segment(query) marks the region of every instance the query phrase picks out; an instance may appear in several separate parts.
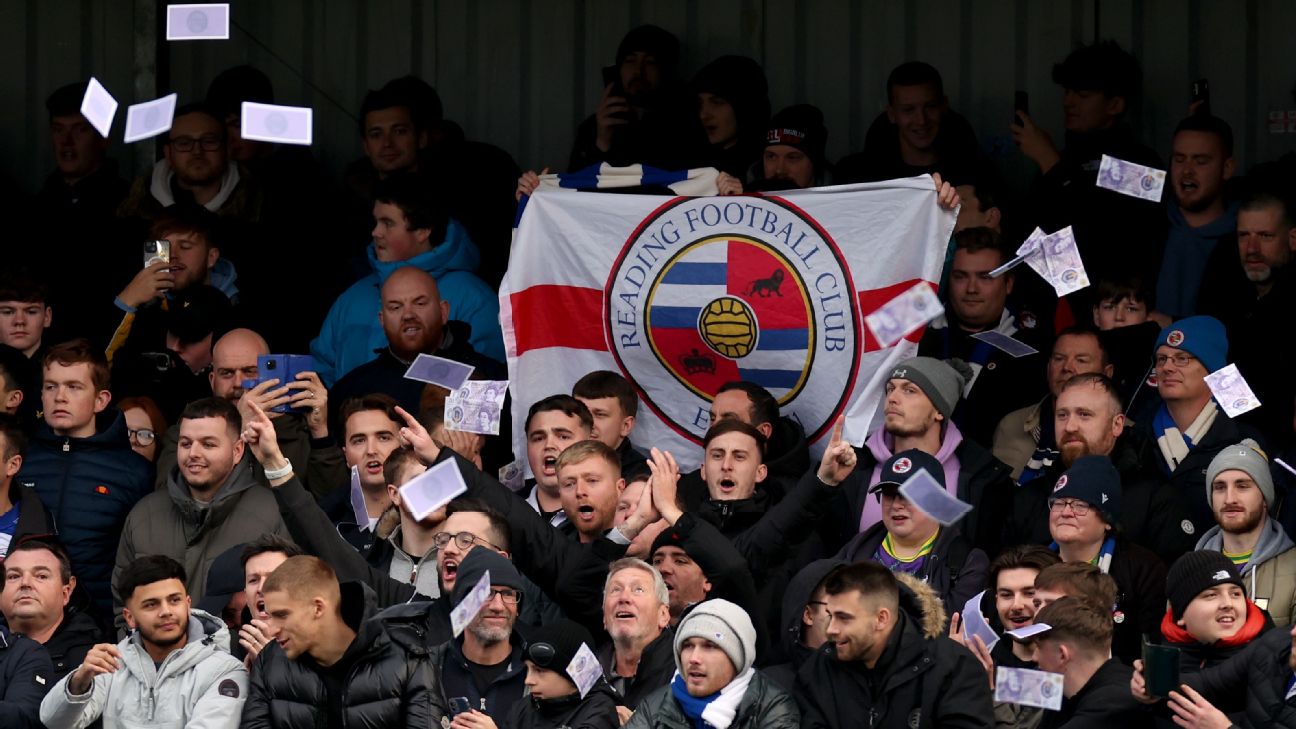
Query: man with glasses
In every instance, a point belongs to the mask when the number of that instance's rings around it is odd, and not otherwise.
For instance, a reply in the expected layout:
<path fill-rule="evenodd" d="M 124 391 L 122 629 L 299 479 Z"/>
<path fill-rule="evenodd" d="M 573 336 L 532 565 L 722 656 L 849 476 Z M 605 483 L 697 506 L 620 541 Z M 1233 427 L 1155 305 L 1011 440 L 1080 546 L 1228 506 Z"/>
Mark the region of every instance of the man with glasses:
<path fill-rule="evenodd" d="M 434 692 L 433 702 L 448 706 L 457 714 L 450 726 L 456 729 L 490 726 L 482 721 L 487 717 L 497 725 L 504 724 L 514 705 L 526 696 L 526 667 L 524 661 L 523 640 L 514 629 L 523 597 L 523 578 L 507 558 L 489 549 L 471 549 L 459 563 L 449 603 L 457 607 L 485 575 L 489 574 L 491 587 L 488 599 L 461 634 L 433 648 L 426 658 L 428 662 L 439 669 L 439 691 Z M 456 712 L 457 699 L 466 700 L 468 711 Z M 445 546 L 458 545 L 458 535 Z M 402 614 L 401 609 L 384 614 Z"/>
<path fill-rule="evenodd" d="M 255 221 L 260 215 L 260 196 L 243 177 L 237 164 L 230 164 L 224 122 L 202 104 L 188 104 L 177 109 L 169 132 L 163 146 L 164 158 L 156 163 L 149 174 L 136 180 L 120 211 L 123 215 L 151 219 L 163 209 L 178 203 L 196 204 L 212 212 L 249 222 Z"/>
<path fill-rule="evenodd" d="M 1216 524 L 1207 495 L 1206 470 L 1211 460 L 1224 448 L 1256 434 L 1229 418 L 1215 402 L 1204 377 L 1226 366 L 1229 344 L 1224 327 L 1218 320 L 1207 316 L 1195 316 L 1178 321 L 1163 329 L 1158 338 L 1154 352 L 1154 375 L 1158 391 L 1163 401 L 1150 421 L 1142 424 L 1156 444 L 1160 457 L 1155 459 L 1163 478 L 1169 481 L 1184 501 L 1192 527 L 1191 534 L 1201 535 Z"/>
<path fill-rule="evenodd" d="M 1048 502 L 1048 519 L 1052 545 L 1064 563 L 1091 563 L 1114 579 L 1118 590 L 1112 614 L 1115 630 L 1112 645 L 1113 654 L 1129 664 L 1141 654 L 1141 635 L 1158 633 L 1165 602 L 1165 566 L 1153 553 L 1125 538 L 1115 527 L 1120 521 L 1122 492 L 1119 474 L 1109 459 L 1103 456 L 1086 456 L 1077 460 L 1056 482 Z"/>

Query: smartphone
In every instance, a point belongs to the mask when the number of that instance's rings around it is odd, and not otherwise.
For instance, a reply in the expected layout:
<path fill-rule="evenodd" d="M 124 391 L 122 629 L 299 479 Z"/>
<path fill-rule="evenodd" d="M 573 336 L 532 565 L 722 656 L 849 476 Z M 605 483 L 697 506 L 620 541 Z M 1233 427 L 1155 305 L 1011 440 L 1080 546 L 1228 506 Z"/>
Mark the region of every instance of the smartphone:
<path fill-rule="evenodd" d="M 273 379 L 279 380 L 279 387 L 296 380 L 299 373 L 315 371 L 315 363 L 313 357 L 309 355 L 271 355 L 259 355 L 257 360 L 258 374 L 257 380 L 245 380 L 243 386 L 246 391 L 266 381 Z M 295 409 L 285 403 L 271 409 L 275 412 L 281 413 L 296 412 L 304 412 L 309 409 L 304 407 Z"/>
<path fill-rule="evenodd" d="M 1163 698 L 1167 697 L 1170 691 L 1178 690 L 1180 682 L 1180 649 L 1176 647 L 1151 644 L 1144 637 L 1142 646 L 1143 672 L 1147 693 L 1152 696 Z"/>
<path fill-rule="evenodd" d="M 1014 110 L 1013 123 L 1021 127 L 1021 123 L 1017 116 L 1016 112 L 1020 112 L 1029 115 L 1028 93 L 1021 90 L 1014 91 Z"/>
<path fill-rule="evenodd" d="M 471 705 L 467 697 L 451 697 L 449 700 L 450 713 L 452 717 L 465 712 L 471 711 Z"/>
<path fill-rule="evenodd" d="M 612 88 L 611 95 L 620 96 L 624 95 L 621 85 L 620 69 L 619 65 L 602 66 L 602 78 L 604 88 L 611 86 Z"/>
<path fill-rule="evenodd" d="M 143 251 L 144 268 L 156 262 L 170 263 L 170 247 L 171 245 L 169 240 L 150 240 L 144 242 Z"/>
<path fill-rule="evenodd" d="M 1198 109 L 1198 113 L 1205 114 L 1210 114 L 1210 96 L 1209 83 L 1206 78 L 1202 78 L 1193 82 L 1191 86 L 1191 101 L 1194 103 L 1201 102 L 1201 106 Z"/>

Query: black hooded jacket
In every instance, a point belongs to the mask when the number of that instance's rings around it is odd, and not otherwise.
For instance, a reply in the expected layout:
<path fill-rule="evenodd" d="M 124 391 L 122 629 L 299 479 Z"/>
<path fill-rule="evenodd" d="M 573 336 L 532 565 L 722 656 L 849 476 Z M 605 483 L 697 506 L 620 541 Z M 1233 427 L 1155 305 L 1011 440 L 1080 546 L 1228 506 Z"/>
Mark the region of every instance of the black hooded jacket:
<path fill-rule="evenodd" d="M 1073 696 L 1063 700 L 1061 709 L 1056 712 L 1046 710 L 1038 729 L 1110 729 L 1114 727 L 1133 727 L 1151 719 L 1151 713 L 1133 697 L 1130 691 L 1131 668 L 1112 657 L 1103 664 L 1084 686 Z"/>
<path fill-rule="evenodd" d="M 992 699 L 984 668 L 966 648 L 945 637 L 945 616 L 938 597 L 928 586 L 906 575 L 897 575 L 901 583 L 900 609 L 886 647 L 874 669 L 868 669 L 862 661 L 840 662 L 831 643 L 813 654 L 797 673 L 796 688 L 805 729 L 853 729 L 860 726 L 890 729 L 988 729 L 994 725 Z"/>
<path fill-rule="evenodd" d="M 847 563 L 837 558 L 815 560 L 799 571 L 789 582 L 783 594 L 780 618 L 780 631 L 776 641 L 781 657 L 785 662 L 769 666 L 762 671 L 783 690 L 794 691 L 796 675 L 801 666 L 815 651 L 803 644 L 803 614 L 817 587 L 833 570 Z"/>
<path fill-rule="evenodd" d="M 604 682 L 598 682 L 583 699 L 578 692 L 565 697 L 539 700 L 532 697 L 514 704 L 508 717 L 501 726 L 505 729 L 617 729 L 620 725 L 615 694 Z"/>
<path fill-rule="evenodd" d="M 605 677 L 611 685 L 617 703 L 632 709 L 652 692 L 670 683 L 676 669 L 673 651 L 674 629 L 669 626 L 645 647 L 640 657 L 635 676 L 624 679 L 616 674 L 615 655 L 615 646 L 610 640 L 601 646 L 596 653 Z"/>
<path fill-rule="evenodd" d="M 241 726 L 245 729 L 286 728 L 314 729 L 330 725 L 329 712 L 340 712 L 342 727 L 402 727 L 424 729 L 438 724 L 449 712 L 435 688 L 439 681 L 439 666 L 429 660 L 429 646 L 419 624 L 375 617 L 375 595 L 371 589 L 357 582 L 342 583 L 342 617 L 357 635 L 340 660 L 332 666 L 322 668 L 308 653 L 290 660 L 276 641 L 261 652 L 252 670 Z"/>

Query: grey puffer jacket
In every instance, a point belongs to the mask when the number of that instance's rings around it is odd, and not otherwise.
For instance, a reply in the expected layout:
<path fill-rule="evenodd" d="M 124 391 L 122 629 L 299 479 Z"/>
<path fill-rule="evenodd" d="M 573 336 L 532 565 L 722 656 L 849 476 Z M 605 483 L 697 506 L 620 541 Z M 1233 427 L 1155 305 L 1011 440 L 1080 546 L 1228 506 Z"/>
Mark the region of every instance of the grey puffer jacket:
<path fill-rule="evenodd" d="M 801 729 L 801 716 L 796 701 L 786 692 L 757 670 L 752 677 L 734 719 L 727 729 Z M 624 729 L 693 729 L 693 724 L 685 715 L 676 701 L 669 684 L 649 695 L 637 708 Z"/>
<path fill-rule="evenodd" d="M 104 729 L 144 727 L 179 729 L 238 729 L 248 686 L 248 674 L 242 663 L 229 653 L 230 637 L 224 622 L 200 610 L 194 609 L 190 611 L 188 640 L 184 647 L 170 653 L 157 668 L 144 648 L 136 631 L 118 644 L 121 668 L 113 673 L 96 676 L 89 691 L 82 695 L 71 695 L 68 689 L 69 673 L 51 689 L 41 704 L 40 717 L 47 729 L 83 729 L 102 716 Z"/>

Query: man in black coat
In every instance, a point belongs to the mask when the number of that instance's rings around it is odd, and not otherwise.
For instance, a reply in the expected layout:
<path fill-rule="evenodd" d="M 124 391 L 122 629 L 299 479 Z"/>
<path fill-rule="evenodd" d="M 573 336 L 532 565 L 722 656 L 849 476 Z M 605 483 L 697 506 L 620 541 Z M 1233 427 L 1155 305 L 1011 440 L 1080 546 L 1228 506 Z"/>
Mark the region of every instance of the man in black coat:
<path fill-rule="evenodd" d="M 1038 635 L 1035 641 L 1036 662 L 1041 670 L 1063 675 L 1063 701 L 1060 711 L 1045 711 L 1040 729 L 1080 729 L 1084 727 L 1106 726 L 1117 727 L 1136 726 L 1140 719 L 1150 718 L 1147 711 L 1129 695 L 1128 687 L 1132 670 L 1111 655 L 1112 621 L 1108 610 L 1088 600 L 1074 597 L 1062 597 L 1041 609 L 1035 616 L 1035 624 L 1046 624 L 1051 629 Z"/>
<path fill-rule="evenodd" d="M 53 663 L 51 685 L 78 667 L 90 649 L 105 638 L 101 628 L 86 611 L 89 601 L 83 590 L 78 592 L 66 551 L 57 542 L 32 538 L 18 543 L 10 548 L 3 562 L 5 578 L 3 591 L 0 595 L 0 607 L 6 627 L 44 645 Z"/>
<path fill-rule="evenodd" d="M 471 329 L 468 324 L 454 319 L 450 302 L 442 299 L 435 278 L 416 266 L 404 266 L 392 273 L 383 284 L 381 290 L 382 309 L 374 314 L 380 318 L 388 346 L 375 352 L 376 358 L 353 369 L 336 382 L 330 394 L 330 402 L 334 410 L 330 418 L 339 433 L 343 424 L 337 420 L 337 409 L 350 398 L 375 393 L 391 395 L 407 412 L 418 414 L 426 383 L 404 377 L 411 363 L 421 354 L 428 354 L 472 366 L 479 379 L 500 380 L 507 377 L 499 363 L 477 353 L 470 343 Z"/>
<path fill-rule="evenodd" d="M 434 690 L 436 673 L 426 662 L 427 646 L 409 638 L 422 634 L 387 629 L 383 622 L 375 619 L 374 592 L 357 583 L 339 584 L 333 570 L 318 557 L 300 556 L 287 559 L 266 580 L 263 596 L 275 641 L 259 653 L 243 711 L 242 726 L 254 729 L 341 726 L 433 726 L 449 713 L 446 706 Z"/>
<path fill-rule="evenodd" d="M 638 559 L 624 558 L 610 564 L 603 600 L 603 626 L 611 639 L 596 651 L 606 679 L 616 693 L 619 705 L 631 712 L 651 692 L 669 683 L 674 672 L 671 648 L 674 634 L 670 626 L 669 589 L 657 569 Z"/>
<path fill-rule="evenodd" d="M 906 575 L 896 575 L 876 563 L 862 562 L 836 570 L 825 582 L 827 609 L 831 617 L 827 630 L 828 644 L 805 662 L 797 675 L 796 691 L 803 716 L 803 726 L 812 729 L 843 729 L 863 725 L 890 729 L 931 727 L 987 729 L 994 726 L 992 699 L 984 668 L 968 650 L 944 636 L 945 614 L 931 588 Z"/>
<path fill-rule="evenodd" d="M 1063 472 L 1085 455 L 1108 456 L 1116 468 L 1121 482 L 1120 521 L 1125 538 L 1152 551 L 1167 565 L 1192 548 L 1199 537 L 1187 515 L 1184 497 L 1155 471 L 1153 449 L 1144 434 L 1128 426 L 1115 384 L 1101 373 L 1075 375 L 1064 384 L 1048 417 L 1054 422 L 1061 457 L 1042 470 L 1041 477 L 1020 486 L 1015 492 L 1009 542 L 1015 543 L 1046 544 L 1052 540 L 1044 514 L 1054 485 Z"/>

